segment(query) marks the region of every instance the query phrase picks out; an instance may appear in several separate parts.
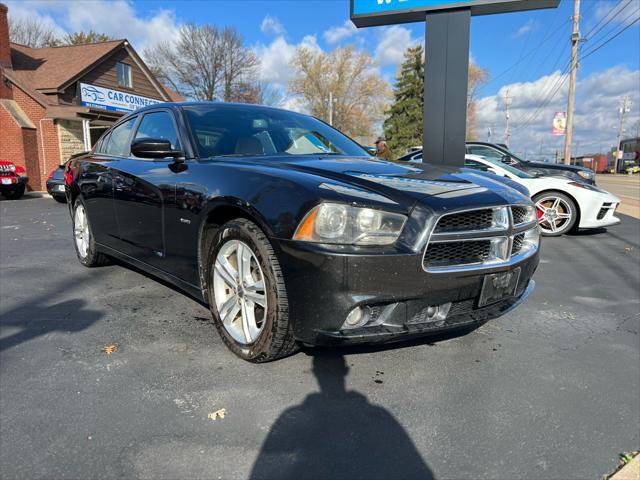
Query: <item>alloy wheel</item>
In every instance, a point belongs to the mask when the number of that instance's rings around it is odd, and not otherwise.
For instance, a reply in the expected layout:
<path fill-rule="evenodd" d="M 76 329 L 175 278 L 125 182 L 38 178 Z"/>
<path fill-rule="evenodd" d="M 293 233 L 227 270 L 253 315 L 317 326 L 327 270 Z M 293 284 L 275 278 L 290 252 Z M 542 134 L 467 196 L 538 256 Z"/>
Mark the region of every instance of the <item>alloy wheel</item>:
<path fill-rule="evenodd" d="M 237 240 L 229 240 L 219 249 L 215 262 L 213 272 L 213 285 L 216 308 L 223 326 L 232 338 L 241 344 L 252 344 L 258 339 L 266 321 L 267 309 L 267 299 L 265 287 L 265 278 L 259 263 L 252 249 L 244 242 Z"/>
<path fill-rule="evenodd" d="M 547 233 L 556 234 L 565 230 L 570 224 L 574 214 L 573 207 L 566 201 L 560 197 L 552 196 L 548 196 L 540 199 L 536 202 L 536 206 L 539 224 L 543 233 Z"/>
<path fill-rule="evenodd" d="M 74 236 L 78 252 L 83 259 L 87 257 L 89 248 L 90 234 L 89 226 L 84 206 L 80 204 L 76 207 L 74 217 Z"/>

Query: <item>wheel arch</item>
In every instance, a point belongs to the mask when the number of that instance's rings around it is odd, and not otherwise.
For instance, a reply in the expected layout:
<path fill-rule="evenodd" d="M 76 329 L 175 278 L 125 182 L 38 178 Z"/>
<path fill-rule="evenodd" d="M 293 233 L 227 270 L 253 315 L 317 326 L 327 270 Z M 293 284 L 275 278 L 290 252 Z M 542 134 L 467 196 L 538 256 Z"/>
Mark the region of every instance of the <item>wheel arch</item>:
<path fill-rule="evenodd" d="M 580 205 L 576 198 L 568 192 L 552 188 L 548 188 L 540 191 L 532 195 L 532 199 L 541 195 L 545 194 L 554 193 L 558 193 L 566 196 L 571 199 L 576 207 L 577 216 L 576 221 L 573 228 L 578 228 L 581 218 L 581 210 Z"/>
<path fill-rule="evenodd" d="M 199 227 L 198 236 L 198 247 L 197 251 L 198 259 L 198 273 L 202 294 L 204 299 L 209 305 L 208 290 L 208 285 L 205 265 L 207 253 L 219 227 L 227 222 L 237 218 L 243 218 L 253 222 L 261 228 L 268 238 L 273 237 L 273 232 L 266 220 L 256 209 L 245 203 L 239 200 L 227 200 L 223 202 L 212 202 L 206 207 L 201 216 L 202 219 Z"/>

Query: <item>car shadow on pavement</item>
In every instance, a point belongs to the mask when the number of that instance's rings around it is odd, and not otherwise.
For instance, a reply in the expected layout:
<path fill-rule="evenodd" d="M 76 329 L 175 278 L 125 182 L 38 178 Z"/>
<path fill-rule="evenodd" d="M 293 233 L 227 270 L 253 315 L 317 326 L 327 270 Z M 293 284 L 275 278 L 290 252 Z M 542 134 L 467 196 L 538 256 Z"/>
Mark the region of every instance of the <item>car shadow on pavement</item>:
<path fill-rule="evenodd" d="M 100 319 L 103 315 L 100 311 L 86 309 L 87 302 L 79 299 L 68 300 L 51 305 L 45 304 L 46 298 L 36 302 L 30 301 L 3 313 L 0 319 L 0 326 L 4 330 L 18 328 L 17 332 L 0 338 L 0 352 L 33 339 L 56 331 L 60 332 L 73 333 L 86 329 Z"/>
<path fill-rule="evenodd" d="M 302 404 L 290 408 L 281 414 L 272 427 L 261 449 L 250 475 L 251 480 L 277 479 L 389 479 L 396 478 L 430 480 L 434 478 L 432 471 L 422 458 L 408 434 L 388 410 L 372 403 L 361 393 L 345 390 L 345 379 L 349 370 L 344 357 L 337 352 L 317 351 L 313 358 L 313 371 L 320 387 L 320 392 L 308 395 Z"/>

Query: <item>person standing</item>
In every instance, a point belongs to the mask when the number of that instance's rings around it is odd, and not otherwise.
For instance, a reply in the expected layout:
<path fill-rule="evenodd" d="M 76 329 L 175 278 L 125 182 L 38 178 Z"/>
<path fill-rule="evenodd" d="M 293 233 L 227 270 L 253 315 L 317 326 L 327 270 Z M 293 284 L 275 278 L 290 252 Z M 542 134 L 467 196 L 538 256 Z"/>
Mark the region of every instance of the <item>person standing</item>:
<path fill-rule="evenodd" d="M 396 158 L 392 151 L 389 148 L 384 137 L 378 137 L 375 143 L 376 149 L 376 157 L 380 159 L 390 161 L 394 161 Z"/>

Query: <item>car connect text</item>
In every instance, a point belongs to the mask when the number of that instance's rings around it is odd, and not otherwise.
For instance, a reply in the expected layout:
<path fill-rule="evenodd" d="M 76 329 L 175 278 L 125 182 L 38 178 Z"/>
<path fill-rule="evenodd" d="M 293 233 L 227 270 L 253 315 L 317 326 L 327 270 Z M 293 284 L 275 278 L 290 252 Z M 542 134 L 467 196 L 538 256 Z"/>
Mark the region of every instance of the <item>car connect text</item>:
<path fill-rule="evenodd" d="M 267 107 L 203 102 L 154 105 L 126 115 L 105 134 L 90 153 L 69 160 L 65 170 L 66 193 L 72 218 L 76 252 L 81 263 L 92 268 L 116 257 L 173 284 L 209 305 L 219 333 L 231 350 L 244 359 L 258 363 L 289 355 L 301 345 L 385 342 L 457 329 L 471 329 L 512 309 L 531 293 L 539 255 L 539 231 L 534 205 L 519 185 L 485 172 L 374 160 L 358 145 L 323 122 L 309 116 Z"/>

